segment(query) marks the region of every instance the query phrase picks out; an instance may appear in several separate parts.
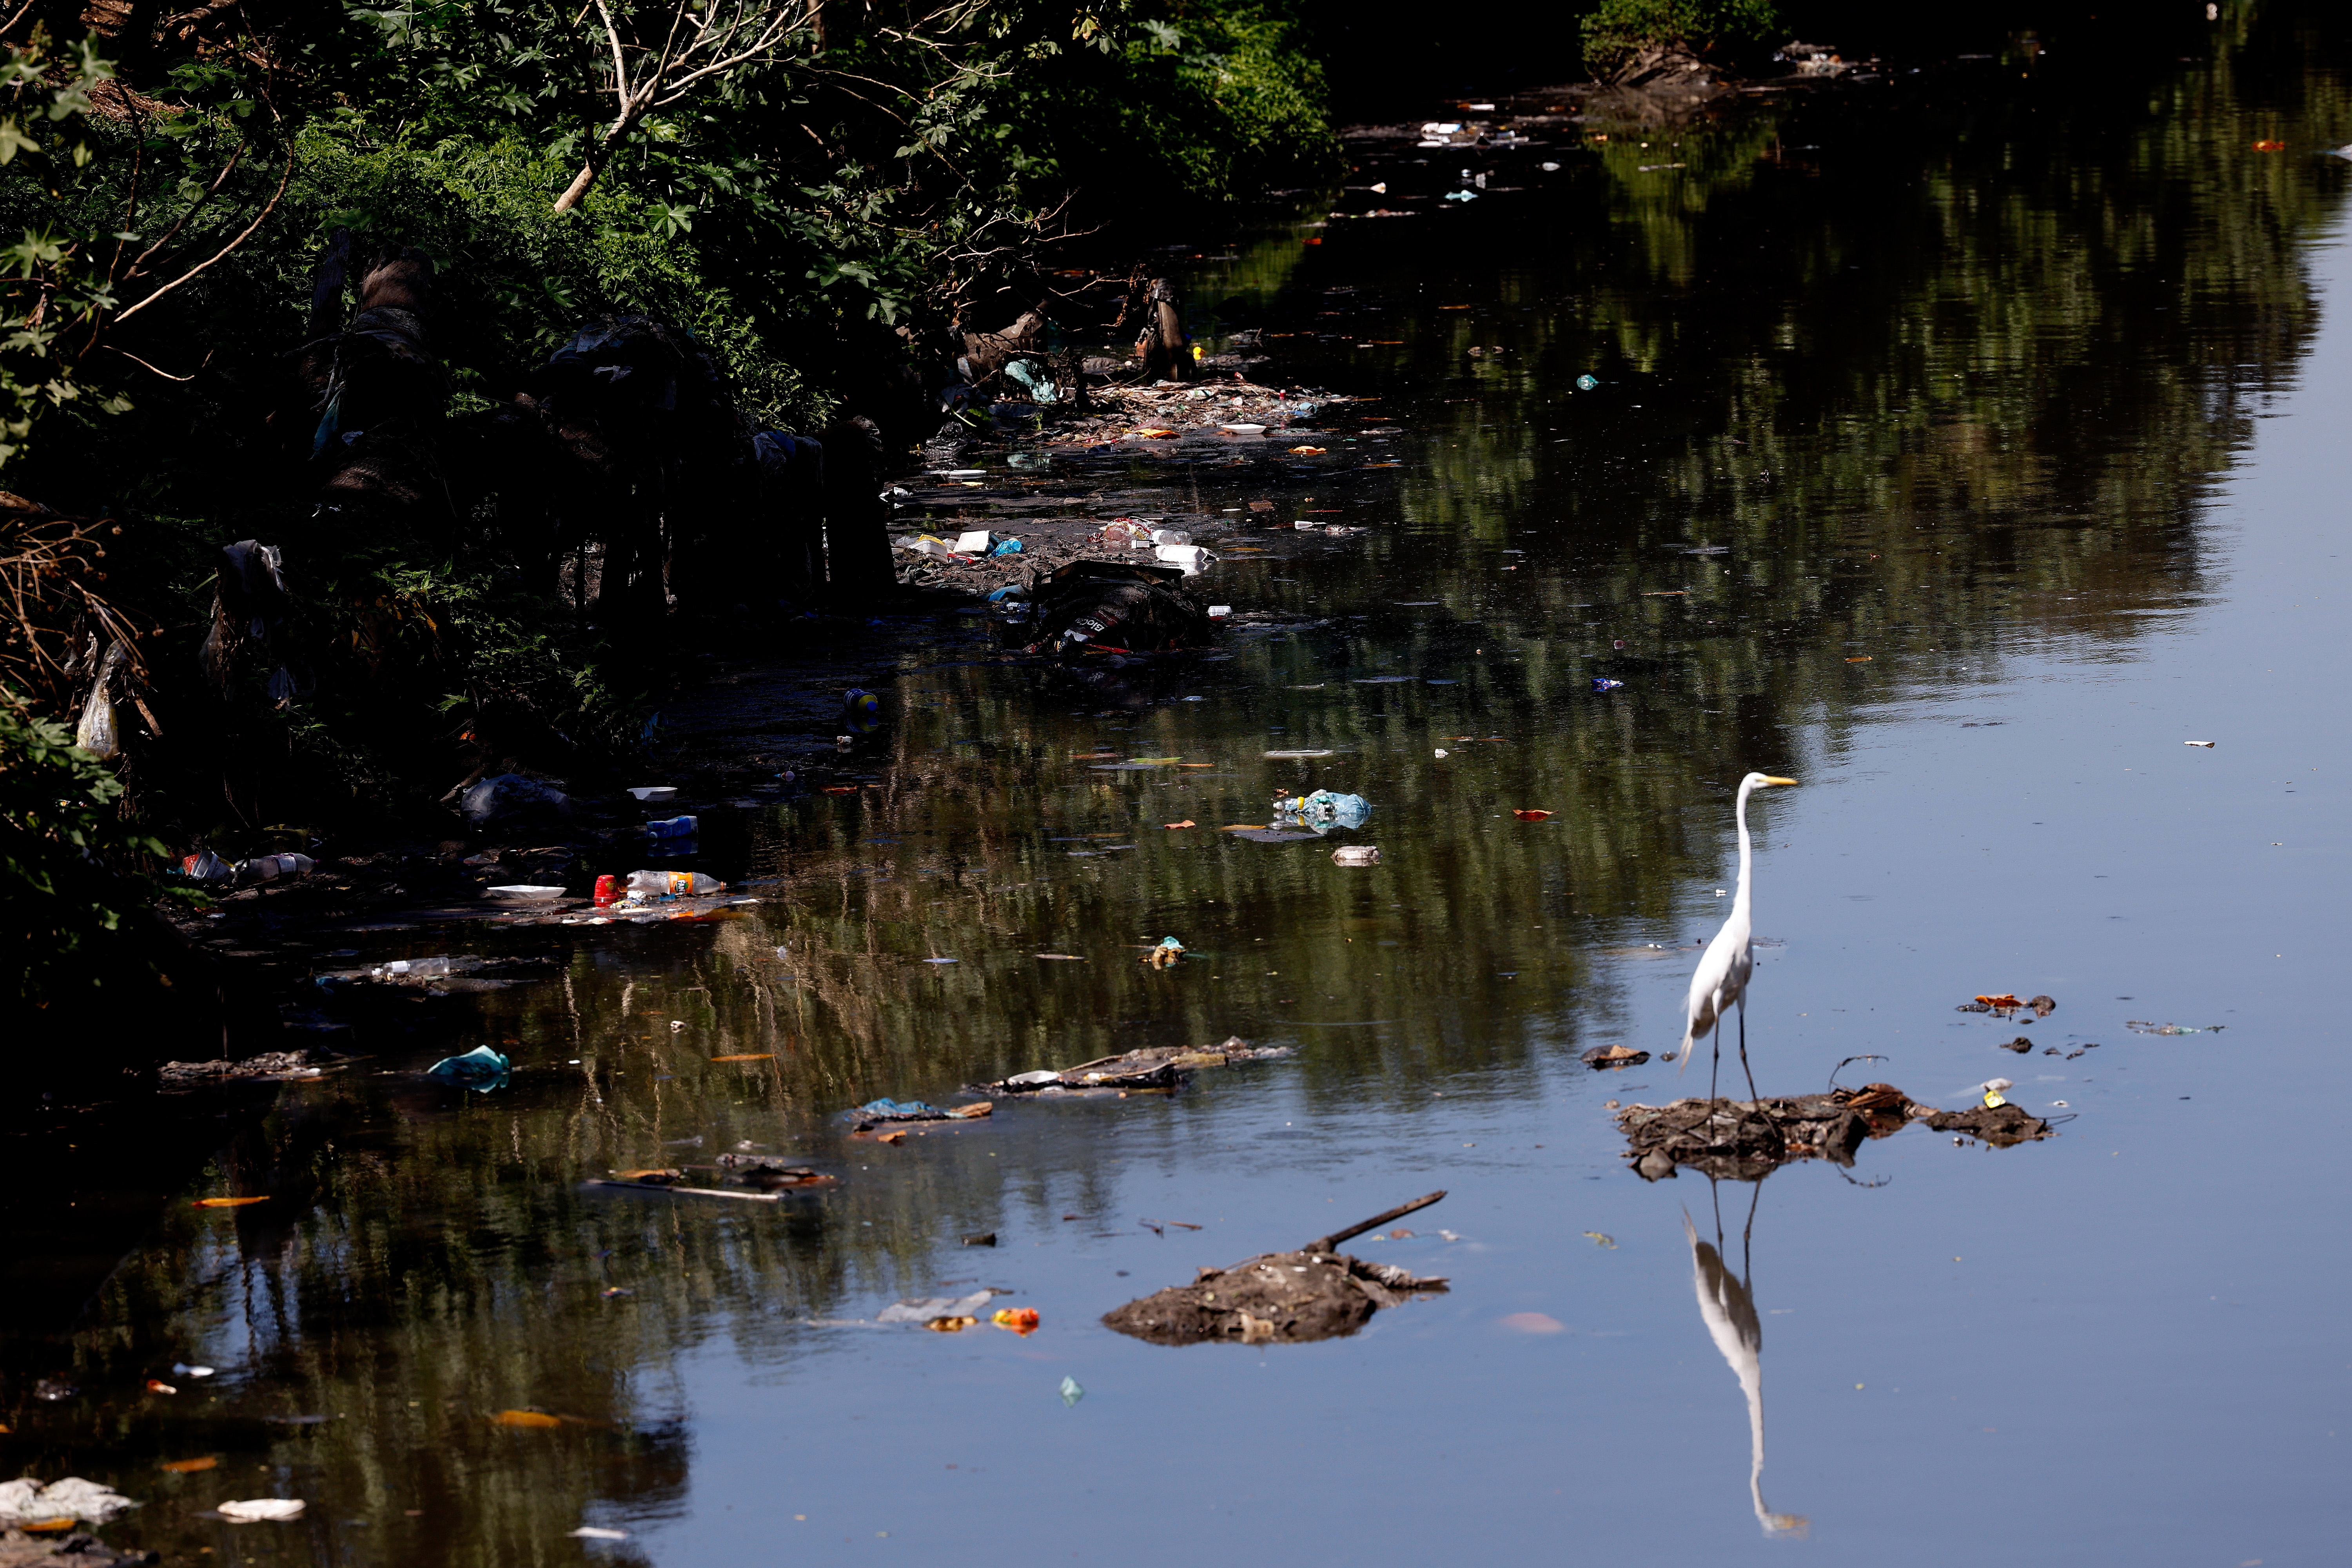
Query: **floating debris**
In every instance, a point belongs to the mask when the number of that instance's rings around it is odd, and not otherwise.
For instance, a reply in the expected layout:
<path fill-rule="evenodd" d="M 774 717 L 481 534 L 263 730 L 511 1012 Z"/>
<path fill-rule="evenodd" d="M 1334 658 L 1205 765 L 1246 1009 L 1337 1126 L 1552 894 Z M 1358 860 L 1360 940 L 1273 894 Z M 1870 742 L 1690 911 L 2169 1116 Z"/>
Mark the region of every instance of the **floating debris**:
<path fill-rule="evenodd" d="M 1650 1053 L 1619 1044 L 1593 1047 L 1582 1054 L 1580 1059 L 1587 1065 L 1595 1068 L 1621 1068 L 1647 1062 Z"/>
<path fill-rule="evenodd" d="M 771 1191 L 837 1184 L 839 1179 L 805 1165 L 790 1163 L 772 1157 L 737 1153 L 721 1153 L 716 1157 L 716 1166 L 746 1184 Z"/>
<path fill-rule="evenodd" d="M 1441 1190 L 1290 1252 L 1259 1255 L 1223 1268 L 1202 1268 L 1193 1285 L 1168 1289 L 1106 1313 L 1102 1322 L 1118 1331 L 1159 1344 L 1307 1342 L 1353 1334 L 1377 1311 L 1421 1295 L 1446 1291 L 1446 1279 L 1417 1278 L 1406 1270 L 1336 1252 L 1337 1244 L 1438 1201 L 1446 1194 Z"/>
<path fill-rule="evenodd" d="M 2012 993 L 1979 994 L 1972 1002 L 1958 1005 L 1955 1010 L 1977 1013 L 1996 1013 L 2007 1016 L 2030 1007 L 2038 1017 L 2047 1017 L 2058 1005 L 2054 999 L 2046 994 L 2039 994 L 2022 1002 Z"/>
<path fill-rule="evenodd" d="M 320 1078 L 329 1068 L 355 1059 L 314 1047 L 291 1051 L 265 1053 L 240 1060 L 169 1061 L 158 1070 L 162 1086 L 170 1089 L 224 1082 L 281 1082 Z"/>
<path fill-rule="evenodd" d="M 1060 1069 L 1041 1069 L 1016 1074 L 992 1083 L 966 1086 L 966 1091 L 998 1096 L 1081 1093 L 1109 1094 L 1172 1090 L 1179 1088 L 1192 1070 L 1289 1057 L 1292 1047 L 1255 1047 L 1237 1037 L 1231 1037 L 1220 1046 L 1200 1048 L 1149 1047 Z"/>
<path fill-rule="evenodd" d="M 954 1121 L 986 1117 L 992 1112 L 992 1105 L 985 1101 L 948 1109 L 938 1108 L 919 1101 L 896 1101 L 885 1098 L 869 1101 L 849 1113 L 855 1131 L 866 1131 L 887 1123 Z"/>
<path fill-rule="evenodd" d="M 132 1500 L 105 1486 L 75 1477 L 67 1477 L 45 1487 L 37 1478 L 26 1477 L 0 1484 L 0 1523 L 22 1528 L 56 1520 L 102 1524 L 118 1513 L 137 1506 Z"/>
<path fill-rule="evenodd" d="M 883 1310 L 874 1321 L 883 1324 L 910 1323 L 936 1329 L 943 1321 L 961 1320 L 961 1327 L 971 1324 L 993 1297 L 1003 1292 L 984 1289 L 961 1298 L 905 1299 Z"/>
<path fill-rule="evenodd" d="M 1822 1094 L 1742 1102 L 1727 1100 L 1681 1100 L 1662 1107 L 1634 1104 L 1615 1113 L 1638 1173 L 1654 1182 L 1685 1164 L 1719 1179 L 1754 1180 L 1775 1167 L 1800 1160 L 1822 1159 L 1844 1166 L 1865 1140 L 1890 1135 L 1912 1121 L 2004 1146 L 2049 1136 L 2049 1124 L 2007 1103 L 1949 1112 L 1915 1102 L 1893 1085 L 1874 1082 L 1858 1089 L 1840 1088 Z"/>

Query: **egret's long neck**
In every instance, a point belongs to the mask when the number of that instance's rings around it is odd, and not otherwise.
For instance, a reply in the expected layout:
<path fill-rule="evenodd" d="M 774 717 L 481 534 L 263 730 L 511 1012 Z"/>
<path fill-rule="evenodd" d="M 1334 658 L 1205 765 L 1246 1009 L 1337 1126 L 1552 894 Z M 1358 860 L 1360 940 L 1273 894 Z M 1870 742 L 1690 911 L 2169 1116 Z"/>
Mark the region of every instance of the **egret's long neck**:
<path fill-rule="evenodd" d="M 1750 884 L 1751 842 L 1746 816 L 1746 809 L 1752 786 L 1743 783 L 1737 798 L 1736 816 L 1739 856 L 1734 910 L 1740 914 L 1748 913 L 1750 907 Z"/>

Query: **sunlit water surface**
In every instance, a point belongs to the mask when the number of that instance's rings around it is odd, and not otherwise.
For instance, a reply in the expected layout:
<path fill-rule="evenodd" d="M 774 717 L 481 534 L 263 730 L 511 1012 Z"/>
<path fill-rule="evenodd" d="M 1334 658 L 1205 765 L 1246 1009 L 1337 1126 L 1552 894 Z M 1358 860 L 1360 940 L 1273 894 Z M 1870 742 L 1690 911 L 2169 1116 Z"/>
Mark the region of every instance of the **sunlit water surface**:
<path fill-rule="evenodd" d="M 365 1073 L 295 1091 L 193 1192 L 273 1191 L 264 1208 L 173 1212 L 104 1289 L 74 1342 L 79 1402 L 18 1408 L 20 1468 L 103 1479 L 146 1501 L 114 1538 L 254 1563 L 1188 1562 L 1208 1555 L 1631 1561 L 2302 1563 L 2336 1560 L 2351 1518 L 2340 1161 L 2352 1068 L 2340 1040 L 2347 743 L 2341 661 L 2352 282 L 2332 144 L 2351 140 L 2340 62 L 2273 43 L 2159 82 L 2142 103 L 1769 110 L 1716 130 L 1491 154 L 1488 195 L 1453 205 L 1450 157 L 1359 159 L 1428 216 L 1286 226 L 1194 268 L 1192 297 L 1288 339 L 1290 374 L 1377 395 L 1289 468 L 1103 459 L 1110 483 L 1207 519 L 1261 497 L 1370 533 L 1215 567 L 1213 598 L 1291 616 L 1204 661 L 1079 697 L 947 617 L 888 673 L 885 739 L 857 754 L 878 786 L 750 813 L 719 853 L 766 901 L 716 926 L 518 932 L 561 969 L 389 1035 Z M 1673 1048 L 1695 941 L 1727 910 L 1732 784 L 1750 767 L 1803 781 L 1757 800 L 1759 968 L 1747 1037 L 1767 1093 L 1879 1079 L 1949 1107 L 1996 1074 L 2059 1135 L 2000 1152 L 1916 1129 L 1754 1186 L 1633 1176 L 1605 1105 L 1694 1090 L 1665 1064 L 1595 1073 L 1576 1058 L 1598 1043 Z M 1444 1187 L 1411 1237 L 1354 1249 L 1452 1282 L 1344 1342 L 1158 1349 L 1099 1326 L 1111 1306 Z M 1228 1034 L 1298 1047 L 1290 1060 L 1203 1073 L 1181 1096 L 1005 1106 L 986 1124 L 890 1148 L 845 1139 L 836 1113 L 874 1095 L 947 1100 L 968 1080 Z M 842 1184 L 772 1206 L 616 1194 L 583 1181 L 743 1144 L 811 1158 Z M 1044 1316 L 1034 1336 L 873 1325 L 893 1300 L 990 1287 Z M 1374 815 L 1328 843 L 1239 840 L 1278 789 L 1360 791 Z M 517 1078 L 486 1097 L 430 1088 L 415 1069 L 480 1041 L 512 1042 Z M 1752 1293 L 1752 1320 L 1703 1317 L 1685 1219 Z M 226 1497 L 304 1497 L 301 1523 L 239 1529 L 196 1511 Z M 2027 1026 L 1953 1011 L 1979 991 L 2053 994 L 2057 1012 Z M 170 1400 L 134 1392 L 175 1361 L 219 1367 Z M 377 937 L 365 958 L 447 947 L 415 931 Z M 718 706 L 680 750 L 735 745 Z M 1170 933 L 1192 951 L 1165 972 L 1136 956 Z M 1376 868 L 1335 867 L 1339 841 L 1378 844 Z M 564 1416 L 555 1430 L 496 1425 L 520 1407 Z M 2127 1019 L 2225 1028 L 2152 1037 Z"/>

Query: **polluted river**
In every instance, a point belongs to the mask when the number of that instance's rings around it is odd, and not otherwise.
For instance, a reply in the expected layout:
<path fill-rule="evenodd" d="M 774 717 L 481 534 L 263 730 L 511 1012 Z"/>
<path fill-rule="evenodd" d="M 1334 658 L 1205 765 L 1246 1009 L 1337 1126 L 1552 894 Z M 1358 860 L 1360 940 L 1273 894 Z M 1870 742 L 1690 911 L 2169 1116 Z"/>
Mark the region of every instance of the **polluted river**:
<path fill-rule="evenodd" d="M 692 854 L 614 851 L 589 871 L 698 870 L 729 885 L 686 919 L 599 918 L 582 879 L 552 910 L 287 922 L 239 904 L 239 944 L 275 955 L 350 1063 L 203 1103 L 229 1142 L 148 1214 L 84 1304 L 10 1331 L 9 1476 L 86 1477 L 136 1501 L 102 1533 L 178 1563 L 1184 1563 L 1242 1552 L 1696 1561 L 2318 1563 L 2351 1524 L 2338 1157 L 2352 1077 L 2335 977 L 2347 848 L 2340 661 L 2352 331 L 2343 46 L 2300 34 L 2102 95 L 1945 77 L 1898 100 L 1790 93 L 1684 128 L 1519 110 L 1522 138 L 1361 134 L 1344 186 L 1168 251 L 1201 343 L 1291 399 L 1244 419 L 1189 384 L 1155 437 L 1135 411 L 996 436 L 903 484 L 898 532 L 1070 539 L 1131 518 L 1207 551 L 1195 589 L 1232 612 L 1207 654 L 1047 668 L 989 606 L 936 595 L 726 668 L 664 710 L 646 816 L 697 816 Z M 1791 1099 L 1884 1083 L 1901 1092 L 1859 1142 L 1744 1171 L 1634 1161 L 1619 1112 L 1705 1093 L 1714 1043 L 1678 1062 L 1689 977 L 1737 894 L 1736 793 L 1749 772 L 1797 781 L 1752 794 L 1754 976 L 1723 1037 L 1722 1091 Z M 1105 1314 L 1442 1191 L 1444 1199 L 1339 1244 L 1394 1288 L 1336 1338 L 1157 1343 Z M 1902 1111 L 1980 1108 L 1990 1082 L 2043 1136 L 1988 1140 Z M 1090 1089 L 991 1084 L 1142 1051 L 1131 1081 Z M 424 1069 L 485 1047 L 509 1066 L 469 1089 Z M 302 1499 L 299 1517 L 246 1525 L 218 1504 Z M 988 1113 L 876 1121 L 876 1100 Z M 372 970 L 455 956 L 446 982 Z M 1326 821 L 1276 800 L 1355 795 Z"/>

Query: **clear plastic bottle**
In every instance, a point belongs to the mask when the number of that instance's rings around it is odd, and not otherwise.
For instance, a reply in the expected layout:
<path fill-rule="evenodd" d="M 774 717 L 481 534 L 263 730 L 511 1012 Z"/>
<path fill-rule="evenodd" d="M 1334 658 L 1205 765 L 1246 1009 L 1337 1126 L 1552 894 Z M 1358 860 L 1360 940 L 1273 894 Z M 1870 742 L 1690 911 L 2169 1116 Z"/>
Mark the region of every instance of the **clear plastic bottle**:
<path fill-rule="evenodd" d="M 482 961 L 478 956 L 467 954 L 435 956 L 418 959 L 392 961 L 383 965 L 378 973 L 390 975 L 403 975 L 414 978 L 440 976 L 467 972 L 481 966 Z"/>
<path fill-rule="evenodd" d="M 707 896 L 723 890 L 724 883 L 705 874 L 695 872 L 642 869 L 630 873 L 626 889 L 633 898 Z"/>

